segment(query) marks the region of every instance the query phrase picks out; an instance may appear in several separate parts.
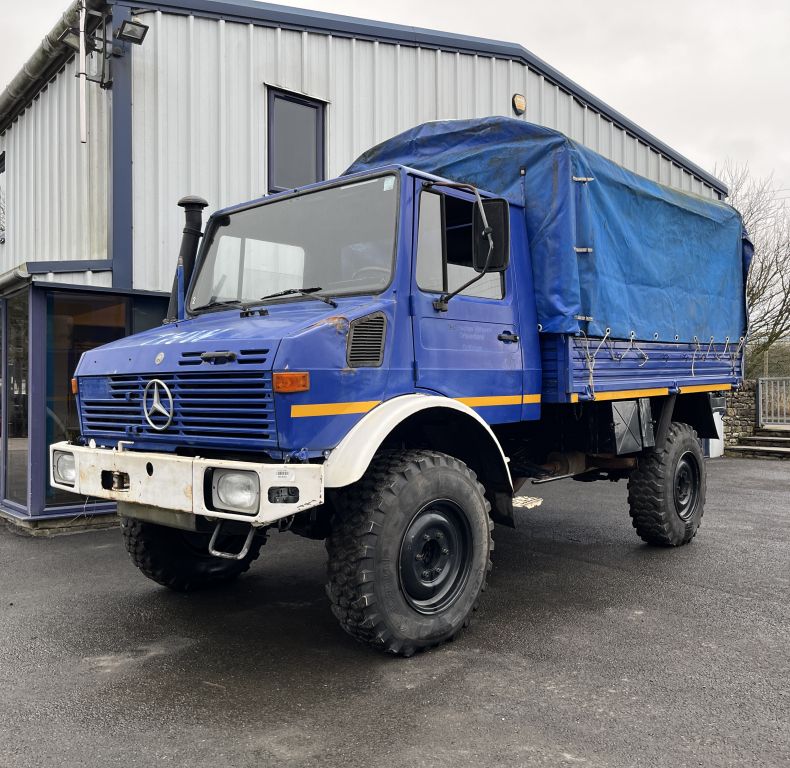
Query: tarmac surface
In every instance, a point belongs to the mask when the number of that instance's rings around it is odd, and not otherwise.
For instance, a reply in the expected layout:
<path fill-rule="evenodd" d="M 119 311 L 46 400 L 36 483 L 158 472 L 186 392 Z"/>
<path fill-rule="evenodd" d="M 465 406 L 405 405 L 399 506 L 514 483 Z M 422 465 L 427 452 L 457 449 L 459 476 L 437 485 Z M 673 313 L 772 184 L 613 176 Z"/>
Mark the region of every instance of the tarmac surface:
<path fill-rule="evenodd" d="M 275 533 L 250 572 L 229 589 L 185 596 L 161 588 L 138 573 L 125 554 L 118 529 L 33 539 L 0 527 L 0 767 L 141 766 L 411 766 L 786 766 L 790 765 L 790 465 L 780 462 L 721 458 L 709 464 L 708 501 L 700 533 L 689 546 L 671 551 L 646 547 L 634 534 L 627 512 L 625 484 L 560 482 L 526 489 L 545 498 L 540 508 L 521 511 L 518 531 L 497 527 L 493 577 L 472 626 L 453 643 L 409 659 L 387 658 L 357 644 L 337 627 L 323 592 L 325 561 L 323 543 Z"/>

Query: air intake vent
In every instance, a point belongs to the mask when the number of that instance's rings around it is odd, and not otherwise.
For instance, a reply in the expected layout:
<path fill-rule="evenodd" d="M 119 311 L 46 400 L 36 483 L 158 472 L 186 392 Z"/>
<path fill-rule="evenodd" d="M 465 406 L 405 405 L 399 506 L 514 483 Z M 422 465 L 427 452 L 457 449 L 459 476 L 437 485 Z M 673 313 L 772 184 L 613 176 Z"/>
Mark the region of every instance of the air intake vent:
<path fill-rule="evenodd" d="M 382 365 L 386 327 L 386 318 L 384 314 L 379 312 L 358 319 L 351 322 L 347 350 L 347 362 L 350 367 L 378 367 Z"/>

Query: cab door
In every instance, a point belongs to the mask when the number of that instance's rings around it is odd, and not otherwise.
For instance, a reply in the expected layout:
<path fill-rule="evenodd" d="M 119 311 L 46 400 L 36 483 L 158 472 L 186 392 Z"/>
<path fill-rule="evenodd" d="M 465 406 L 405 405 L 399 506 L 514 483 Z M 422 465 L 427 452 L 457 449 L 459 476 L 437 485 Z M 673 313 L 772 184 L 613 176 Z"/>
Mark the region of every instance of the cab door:
<path fill-rule="evenodd" d="M 474 196 L 459 190 L 429 186 L 415 179 L 415 211 L 411 300 L 415 364 L 415 384 L 418 390 L 427 390 L 457 399 L 473 408 L 489 423 L 517 422 L 521 416 L 523 367 L 512 262 L 505 273 L 488 273 L 448 302 L 446 311 L 436 309 L 434 303 L 443 294 L 453 291 L 477 275 L 472 265 Z"/>

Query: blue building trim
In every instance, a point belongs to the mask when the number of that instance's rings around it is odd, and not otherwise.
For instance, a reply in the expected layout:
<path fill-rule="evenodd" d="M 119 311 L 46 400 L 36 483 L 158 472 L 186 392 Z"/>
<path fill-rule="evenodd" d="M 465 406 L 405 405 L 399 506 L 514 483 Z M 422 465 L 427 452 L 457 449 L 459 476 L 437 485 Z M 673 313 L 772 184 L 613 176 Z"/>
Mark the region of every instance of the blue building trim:
<path fill-rule="evenodd" d="M 130 44 L 117 41 L 123 52 L 121 56 L 112 58 L 112 113 L 111 160 L 111 213 L 108 231 L 108 251 L 112 264 L 112 287 L 123 290 L 130 290 L 133 286 L 133 262 L 132 245 L 133 211 L 132 144 L 132 80 Z M 130 7 L 115 5 L 113 12 L 113 29 L 118 28 L 123 21 L 131 17 Z"/>
<path fill-rule="evenodd" d="M 481 54 L 520 61 L 601 114 L 644 143 L 650 146 L 725 196 L 729 193 L 725 184 L 613 108 L 519 44 L 493 40 L 310 10 L 280 6 L 253 0 L 141 0 L 130 6 L 136 9 L 159 10 L 163 12 L 198 16 L 313 32 L 425 47 L 472 54 Z"/>
<path fill-rule="evenodd" d="M 46 431 L 47 385 L 47 298 L 45 292 L 30 290 L 28 294 L 29 300 L 29 348 L 28 425 L 28 486 L 27 509 L 30 516 L 37 516 L 43 512 L 46 504 L 46 494 L 48 483 L 48 461 L 44 459 L 47 449 Z"/>
<path fill-rule="evenodd" d="M 113 267 L 113 263 L 111 259 L 100 259 L 98 260 L 75 260 L 53 261 L 34 261 L 25 263 L 25 268 L 29 275 L 36 275 L 52 273 L 56 274 L 91 271 L 96 272 L 101 272 L 112 271 Z"/>

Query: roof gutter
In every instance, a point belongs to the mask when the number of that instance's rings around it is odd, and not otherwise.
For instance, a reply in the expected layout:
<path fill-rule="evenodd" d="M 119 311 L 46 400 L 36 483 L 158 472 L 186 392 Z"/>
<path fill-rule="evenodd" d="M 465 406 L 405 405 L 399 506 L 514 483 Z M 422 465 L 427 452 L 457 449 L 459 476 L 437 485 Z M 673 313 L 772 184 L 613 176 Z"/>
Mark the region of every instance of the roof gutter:
<path fill-rule="evenodd" d="M 81 0 L 73 0 L 56 24 L 44 38 L 37 49 L 0 95 L 0 133 L 5 130 L 63 65 L 74 56 L 75 52 L 58 39 L 64 31 L 78 23 Z M 103 10 L 107 5 L 105 0 L 85 0 L 87 10 Z"/>
<path fill-rule="evenodd" d="M 20 267 L 16 267 L 0 275 L 0 294 L 6 293 L 6 291 L 28 282 L 31 276 L 23 263 Z"/>

